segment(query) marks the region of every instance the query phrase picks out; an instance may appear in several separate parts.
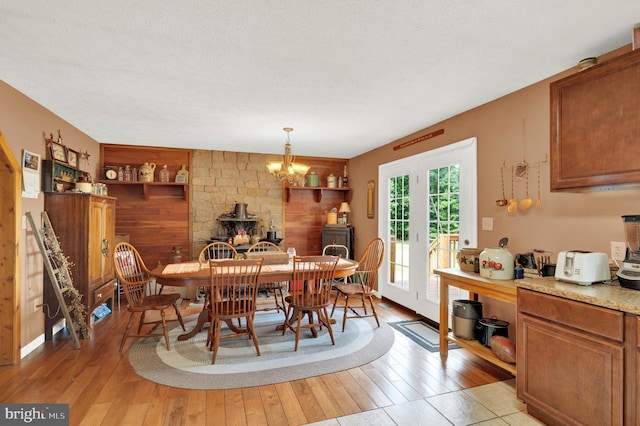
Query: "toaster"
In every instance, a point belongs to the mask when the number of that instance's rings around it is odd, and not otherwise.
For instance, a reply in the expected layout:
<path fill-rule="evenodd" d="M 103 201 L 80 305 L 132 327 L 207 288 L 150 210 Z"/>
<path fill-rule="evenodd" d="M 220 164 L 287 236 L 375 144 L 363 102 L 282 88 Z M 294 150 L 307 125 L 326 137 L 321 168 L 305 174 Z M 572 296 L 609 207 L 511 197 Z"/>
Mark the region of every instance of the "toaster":
<path fill-rule="evenodd" d="M 576 251 L 563 251 L 559 252 L 556 264 L 555 276 L 555 280 L 563 281 L 583 285 L 589 285 L 596 282 L 611 281 L 611 276 L 607 254 L 598 252 Z"/>

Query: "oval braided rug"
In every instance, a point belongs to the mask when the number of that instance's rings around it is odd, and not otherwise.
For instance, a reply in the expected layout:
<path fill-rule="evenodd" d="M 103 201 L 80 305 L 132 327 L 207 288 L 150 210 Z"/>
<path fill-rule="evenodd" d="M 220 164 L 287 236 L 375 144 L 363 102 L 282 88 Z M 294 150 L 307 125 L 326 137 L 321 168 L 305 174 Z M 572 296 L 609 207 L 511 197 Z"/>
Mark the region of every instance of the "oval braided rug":
<path fill-rule="evenodd" d="M 310 330 L 302 329 L 298 351 L 294 352 L 295 333 L 289 330 L 282 337 L 282 331 L 277 331 L 275 326 L 283 324 L 284 313 L 258 312 L 255 319 L 255 326 L 262 355 L 257 356 L 251 339 L 247 336 L 221 339 L 216 364 L 211 364 L 211 353 L 206 347 L 206 330 L 186 341 L 177 341 L 177 336 L 185 332 L 174 322 L 170 332 L 171 351 L 167 351 L 163 338 L 153 337 L 135 340 L 129 351 L 129 360 L 137 374 L 151 381 L 173 387 L 191 389 L 228 389 L 263 385 L 296 380 L 349 369 L 372 362 L 387 352 L 394 343 L 394 331 L 383 321 L 379 329 L 373 319 L 349 319 L 344 334 L 342 331 L 342 321 L 337 312 L 334 317 L 338 322 L 332 326 L 336 343 L 333 347 L 326 327 L 321 330 L 317 338 L 312 337 Z M 185 318 L 185 327 L 189 330 L 195 325 L 195 316 Z M 223 325 L 223 333 L 229 331 Z"/>

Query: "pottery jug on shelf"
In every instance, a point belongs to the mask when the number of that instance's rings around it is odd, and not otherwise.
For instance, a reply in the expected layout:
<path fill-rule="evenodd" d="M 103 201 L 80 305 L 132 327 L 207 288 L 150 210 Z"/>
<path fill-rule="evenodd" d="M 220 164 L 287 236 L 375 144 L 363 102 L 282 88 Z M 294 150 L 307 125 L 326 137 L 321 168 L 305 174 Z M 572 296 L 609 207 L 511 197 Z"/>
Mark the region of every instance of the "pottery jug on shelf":
<path fill-rule="evenodd" d="M 139 172 L 139 181 L 146 182 L 153 182 L 154 180 L 154 172 L 157 164 L 153 163 L 146 162 L 140 167 Z"/>

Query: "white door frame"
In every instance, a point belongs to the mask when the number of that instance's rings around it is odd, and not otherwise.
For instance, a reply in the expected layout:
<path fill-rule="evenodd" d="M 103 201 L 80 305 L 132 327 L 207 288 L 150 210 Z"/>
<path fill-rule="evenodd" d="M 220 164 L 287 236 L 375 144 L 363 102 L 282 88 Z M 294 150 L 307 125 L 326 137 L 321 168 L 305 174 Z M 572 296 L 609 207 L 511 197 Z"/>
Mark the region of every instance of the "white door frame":
<path fill-rule="evenodd" d="M 473 247 L 477 245 L 478 225 L 477 214 L 477 138 L 473 137 L 468 139 L 439 148 L 385 164 L 379 166 L 378 177 L 379 186 L 378 207 L 379 214 L 378 221 L 379 234 L 389 245 L 388 182 L 390 177 L 409 174 L 411 177 L 410 190 L 414 195 L 410 204 L 410 212 L 409 222 L 411 251 L 409 255 L 410 273 L 410 283 L 408 291 L 389 284 L 389 250 L 385 250 L 385 258 L 380 270 L 378 292 L 383 296 L 437 322 L 439 318 L 439 305 L 428 301 L 426 295 L 429 266 L 428 261 L 428 213 L 427 208 L 428 200 L 424 199 L 427 193 L 428 170 L 446 165 L 460 164 L 460 247 Z M 413 201 L 420 197 L 419 201 Z"/>

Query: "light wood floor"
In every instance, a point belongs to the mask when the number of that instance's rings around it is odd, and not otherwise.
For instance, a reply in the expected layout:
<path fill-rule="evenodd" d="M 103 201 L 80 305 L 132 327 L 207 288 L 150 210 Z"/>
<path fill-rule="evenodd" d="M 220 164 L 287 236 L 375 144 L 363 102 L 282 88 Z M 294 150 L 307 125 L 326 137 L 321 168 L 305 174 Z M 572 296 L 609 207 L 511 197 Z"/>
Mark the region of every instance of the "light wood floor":
<path fill-rule="evenodd" d="M 300 425 L 403 403 L 434 395 L 509 379 L 510 375 L 462 349 L 450 351 L 446 366 L 442 364 L 438 353 L 431 353 L 397 332 L 393 348 L 378 360 L 354 369 L 307 379 L 249 388 L 226 390 L 183 390 L 156 384 L 139 377 L 129 364 L 126 353 L 131 341 L 125 347 L 125 355 L 119 354 L 118 348 L 127 314 L 125 308 L 110 315 L 94 327 L 90 339 L 81 340 L 82 348 L 76 351 L 68 335 L 58 334 L 53 342 L 47 342 L 22 360 L 21 365 L 0 367 L 0 403 L 66 403 L 70 405 L 70 425 Z M 389 322 L 417 318 L 412 314 L 385 300 L 378 302 L 378 311 L 382 320 Z"/>

